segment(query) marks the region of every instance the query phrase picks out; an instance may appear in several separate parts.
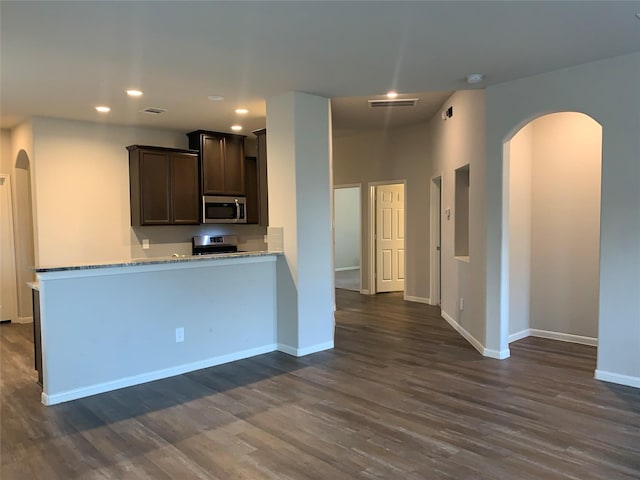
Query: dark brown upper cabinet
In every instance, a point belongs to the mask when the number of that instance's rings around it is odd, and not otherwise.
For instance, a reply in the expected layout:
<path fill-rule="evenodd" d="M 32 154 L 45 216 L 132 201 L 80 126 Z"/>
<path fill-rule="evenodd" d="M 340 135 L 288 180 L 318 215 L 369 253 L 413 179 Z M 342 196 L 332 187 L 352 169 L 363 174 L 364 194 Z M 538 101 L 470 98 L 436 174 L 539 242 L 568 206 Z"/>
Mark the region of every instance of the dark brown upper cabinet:
<path fill-rule="evenodd" d="M 253 132 L 257 139 L 257 156 L 256 160 L 258 191 L 258 208 L 259 212 L 258 217 L 258 224 L 265 226 L 269 225 L 268 211 L 268 197 L 267 174 L 267 138 L 266 129 L 261 129 Z"/>
<path fill-rule="evenodd" d="M 191 225 L 200 223 L 200 200 L 198 166 L 198 153 L 194 151 L 149 146 L 134 145 L 126 147 L 129 152 L 131 226 L 162 225 Z"/>
<path fill-rule="evenodd" d="M 246 200 L 246 216 L 248 224 L 258 224 L 260 219 L 259 198 L 259 171 L 257 157 L 245 156 Z"/>
<path fill-rule="evenodd" d="M 189 141 L 189 148 L 200 151 L 201 180 L 202 195 L 236 195 L 245 196 L 245 173 L 244 142 L 245 136 L 202 130 L 198 130 L 187 134 Z"/>

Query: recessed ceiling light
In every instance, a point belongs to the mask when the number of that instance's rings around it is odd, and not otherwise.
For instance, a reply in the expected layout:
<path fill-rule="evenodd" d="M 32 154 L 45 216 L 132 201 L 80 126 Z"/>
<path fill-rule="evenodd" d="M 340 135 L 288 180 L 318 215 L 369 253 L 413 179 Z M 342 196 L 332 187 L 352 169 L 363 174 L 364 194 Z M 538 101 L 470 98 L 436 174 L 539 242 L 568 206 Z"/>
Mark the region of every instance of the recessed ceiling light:
<path fill-rule="evenodd" d="M 224 100 L 224 97 L 222 96 L 216 95 L 212 95 L 207 97 L 209 98 L 207 99 L 214 101 L 220 101 Z"/>
<path fill-rule="evenodd" d="M 235 110 L 235 113 L 240 114 L 246 114 L 248 113 L 248 109 L 243 108 L 239 108 Z"/>
<path fill-rule="evenodd" d="M 394 91 L 390 91 L 385 95 L 389 98 L 393 98 L 392 99 L 397 97 L 398 95 L 398 93 Z"/>
<path fill-rule="evenodd" d="M 143 95 L 143 92 L 139 90 L 133 89 L 128 89 L 130 90 L 126 90 L 127 95 L 131 97 L 139 97 Z"/>
<path fill-rule="evenodd" d="M 476 84 L 482 82 L 484 78 L 484 75 L 479 73 L 473 73 L 468 75 L 467 79 L 467 83 L 470 84 Z"/>
<path fill-rule="evenodd" d="M 98 112 L 103 113 L 107 113 L 111 111 L 110 107 L 106 106 L 96 106 L 95 108 Z"/>
<path fill-rule="evenodd" d="M 239 131 L 242 130 L 242 126 L 238 125 L 233 125 L 232 124 L 231 129 L 235 131 Z"/>

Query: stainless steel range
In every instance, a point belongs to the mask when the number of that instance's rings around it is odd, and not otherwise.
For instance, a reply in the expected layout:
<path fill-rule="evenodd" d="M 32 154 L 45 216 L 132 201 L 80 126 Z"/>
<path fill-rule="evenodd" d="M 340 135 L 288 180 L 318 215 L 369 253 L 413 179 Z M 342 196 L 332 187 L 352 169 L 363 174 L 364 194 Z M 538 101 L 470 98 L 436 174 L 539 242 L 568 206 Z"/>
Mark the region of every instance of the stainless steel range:
<path fill-rule="evenodd" d="M 225 253 L 233 253 L 238 251 L 238 237 L 235 235 L 212 236 L 208 235 L 201 235 L 192 237 L 192 255 L 201 255 Z"/>

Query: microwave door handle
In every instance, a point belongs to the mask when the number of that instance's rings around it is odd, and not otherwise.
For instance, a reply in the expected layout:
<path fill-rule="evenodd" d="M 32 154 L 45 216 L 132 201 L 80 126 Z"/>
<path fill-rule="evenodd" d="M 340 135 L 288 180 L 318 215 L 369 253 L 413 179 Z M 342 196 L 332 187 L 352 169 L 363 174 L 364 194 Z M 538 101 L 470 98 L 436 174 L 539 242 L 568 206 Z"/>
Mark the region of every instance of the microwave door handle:
<path fill-rule="evenodd" d="M 239 203 L 237 199 L 235 199 L 236 211 L 236 215 L 235 222 L 233 223 L 237 223 L 240 219 L 240 215 L 241 213 L 240 211 L 240 207 Z"/>

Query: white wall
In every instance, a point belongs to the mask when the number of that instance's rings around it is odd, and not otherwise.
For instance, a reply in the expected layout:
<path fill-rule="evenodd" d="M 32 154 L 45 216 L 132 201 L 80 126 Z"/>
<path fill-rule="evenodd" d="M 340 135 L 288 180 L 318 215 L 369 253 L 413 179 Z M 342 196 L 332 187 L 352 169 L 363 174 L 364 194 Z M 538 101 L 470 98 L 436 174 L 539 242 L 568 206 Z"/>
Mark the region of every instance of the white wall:
<path fill-rule="evenodd" d="M 174 226 L 130 227 L 129 173 L 127 145 L 137 144 L 179 148 L 186 148 L 188 142 L 184 132 L 117 126 L 39 117 L 33 119 L 35 191 L 37 217 L 38 265 L 57 265 L 125 260 L 131 258 L 154 257 L 174 254 L 191 254 L 191 236 L 199 234 L 235 234 L 240 236 L 240 250 L 264 250 L 263 236 L 265 231 L 263 227 L 246 225 L 238 226 Z M 150 239 L 150 249 L 142 250 L 142 239 Z"/>
<path fill-rule="evenodd" d="M 334 189 L 334 225 L 335 251 L 334 255 L 335 269 L 360 268 L 360 187 L 349 187 L 347 188 L 338 188 Z"/>
<path fill-rule="evenodd" d="M 0 173 L 11 174 L 12 172 L 12 158 L 11 135 L 11 131 L 7 129 L 0 129 Z"/>
<path fill-rule="evenodd" d="M 532 122 L 533 138 L 531 235 L 531 328 L 594 338 L 598 332 L 600 201 L 602 130 L 599 124 L 585 115 L 576 113 L 558 113 L 541 117 Z"/>
<path fill-rule="evenodd" d="M 42 317 L 43 373 L 43 403 L 52 404 L 186 372 L 275 350 L 276 312 L 275 258 L 271 256 L 236 259 L 203 259 L 195 262 L 40 273 Z M 176 342 L 175 329 L 184 327 L 184 342 Z"/>
<path fill-rule="evenodd" d="M 497 85 L 487 89 L 487 166 L 485 181 L 486 201 L 481 203 L 486 221 L 486 275 L 482 287 L 486 289 L 486 345 L 493 350 L 507 350 L 508 333 L 502 302 L 502 244 L 502 145 L 523 125 L 542 114 L 563 111 L 583 112 L 595 119 L 603 128 L 602 194 L 601 209 L 599 322 L 597 378 L 640 387 L 640 214 L 640 188 L 640 143 L 637 138 L 640 127 L 640 97 L 637 93 L 640 82 L 640 52 Z"/>
<path fill-rule="evenodd" d="M 303 355 L 333 347 L 334 322 L 333 313 L 334 298 L 333 265 L 332 197 L 330 104 L 328 98 L 297 92 L 290 92 L 267 100 L 269 220 L 271 227 L 282 228 L 284 236 L 284 257 L 278 258 L 278 348 L 295 355 Z"/>
<path fill-rule="evenodd" d="M 458 91 L 443 105 L 443 109 L 453 106 L 453 118 L 443 121 L 438 113 L 429 123 L 430 139 L 426 156 L 432 162 L 423 183 L 426 199 L 428 194 L 428 179 L 442 174 L 442 210 L 451 209 L 451 218 L 442 217 L 441 244 L 441 300 L 442 316 L 462 329 L 465 336 L 477 348 L 487 355 L 498 356 L 496 351 L 485 352 L 483 342 L 485 331 L 483 312 L 485 303 L 483 283 L 484 271 L 484 215 L 482 209 L 485 199 L 483 180 L 485 173 L 485 100 L 483 91 Z M 455 170 L 469 163 L 470 175 L 469 200 L 469 261 L 456 259 L 454 253 L 455 199 Z M 460 311 L 460 298 L 464 298 L 464 309 Z M 426 225 L 428 212 L 427 207 L 424 212 Z M 427 251 L 428 237 L 423 244 Z M 425 283 L 429 277 L 425 275 Z"/>
<path fill-rule="evenodd" d="M 36 189 L 39 265 L 59 265 L 79 263 L 121 260 L 130 258 L 130 246 L 129 177 L 127 145 L 140 144 L 179 148 L 187 148 L 187 136 L 181 132 L 112 126 L 91 123 L 39 117 L 33 119 L 34 163 Z"/>

